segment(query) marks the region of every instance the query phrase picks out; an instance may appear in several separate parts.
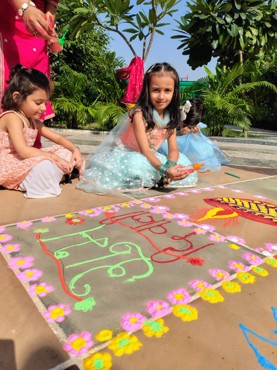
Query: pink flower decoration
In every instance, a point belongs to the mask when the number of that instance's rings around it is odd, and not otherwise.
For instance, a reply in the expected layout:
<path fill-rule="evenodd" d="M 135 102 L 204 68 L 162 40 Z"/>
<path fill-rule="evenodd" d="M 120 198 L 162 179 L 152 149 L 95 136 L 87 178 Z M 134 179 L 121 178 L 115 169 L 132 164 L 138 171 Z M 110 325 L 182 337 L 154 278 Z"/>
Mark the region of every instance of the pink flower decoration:
<path fill-rule="evenodd" d="M 49 306 L 46 312 L 44 312 L 44 315 L 48 322 L 59 322 L 57 323 L 64 321 L 65 317 L 71 313 L 71 309 L 70 309 L 69 305 L 63 304 L 59 304 L 57 305 L 53 305 Z"/>
<path fill-rule="evenodd" d="M 94 343 L 91 338 L 91 334 L 86 331 L 84 331 L 79 334 L 72 334 L 69 336 L 67 341 L 63 348 L 72 355 L 75 356 L 81 356 L 87 353 L 87 352 L 94 344 Z"/>
<path fill-rule="evenodd" d="M 174 213 L 173 215 L 175 219 L 188 219 L 189 217 L 189 215 L 181 213 Z"/>
<path fill-rule="evenodd" d="M 263 249 L 265 248 L 260 247 L 258 248 L 257 248 L 252 249 L 256 252 L 261 253 L 265 255 L 269 255 L 268 256 L 272 254 L 267 250 Z"/>
<path fill-rule="evenodd" d="M 26 229 L 32 225 L 33 223 L 30 221 L 21 221 L 23 222 L 19 222 L 15 225 L 19 228 L 22 229 Z"/>
<path fill-rule="evenodd" d="M 188 196 L 188 192 L 177 192 L 176 195 L 184 196 Z"/>
<path fill-rule="evenodd" d="M 255 198 L 262 199 L 264 200 L 268 198 L 265 196 L 258 195 L 254 195 Z"/>
<path fill-rule="evenodd" d="M 146 309 L 149 314 L 154 318 L 159 318 L 171 313 L 171 309 L 168 303 L 164 301 L 160 300 L 156 301 L 150 301 L 147 303 L 147 307 Z"/>
<path fill-rule="evenodd" d="M 25 281 L 35 281 L 39 279 L 43 274 L 44 273 L 40 270 L 36 269 L 27 269 L 22 272 L 18 273 L 17 276 L 20 280 Z"/>
<path fill-rule="evenodd" d="M 221 189 L 225 189 L 227 187 L 223 185 L 218 185 L 217 188 Z"/>
<path fill-rule="evenodd" d="M 248 271 L 249 269 L 249 267 L 248 267 L 241 262 L 237 262 L 237 261 L 230 260 L 228 263 L 228 267 L 232 270 L 234 270 L 236 272 Z"/>
<path fill-rule="evenodd" d="M 178 219 L 177 224 L 183 227 L 191 227 L 193 224 L 189 221 L 185 220 L 187 219 L 181 219 L 183 220 L 179 220 Z"/>
<path fill-rule="evenodd" d="M 32 296 L 36 296 L 43 297 L 47 295 L 47 294 L 52 292 L 53 290 L 54 292 L 54 287 L 50 285 L 46 285 L 48 284 L 46 282 L 42 282 L 38 284 L 34 284 L 29 287 L 29 294 Z"/>
<path fill-rule="evenodd" d="M 272 253 L 272 252 L 277 250 L 277 243 L 266 243 L 265 246 L 268 251 Z"/>
<path fill-rule="evenodd" d="M 200 280 L 196 279 L 198 280 L 193 280 L 189 282 L 188 283 L 189 287 L 190 286 L 198 292 L 199 292 L 207 288 L 211 288 L 212 286 L 212 285 L 203 280 Z"/>
<path fill-rule="evenodd" d="M 32 267 L 33 266 L 34 258 L 33 256 L 29 256 L 25 257 L 16 257 L 10 258 L 9 263 L 9 267 L 13 269 L 18 269 L 16 268 L 25 269 Z"/>
<path fill-rule="evenodd" d="M 5 226 L 0 226 L 0 233 L 2 233 L 6 230 Z"/>
<path fill-rule="evenodd" d="M 12 239 L 12 235 L 6 234 L 0 234 L 0 243 L 6 242 Z"/>
<path fill-rule="evenodd" d="M 135 199 L 129 202 L 133 205 L 131 206 L 137 205 L 142 203 L 142 201 L 138 199 Z"/>
<path fill-rule="evenodd" d="M 204 191 L 213 191 L 214 189 L 210 187 L 206 187 L 206 188 L 201 189 Z"/>
<path fill-rule="evenodd" d="M 224 236 L 221 235 L 216 233 L 212 233 L 209 237 L 210 240 L 214 242 L 223 242 L 225 240 Z"/>
<path fill-rule="evenodd" d="M 152 203 L 156 202 L 160 202 L 160 198 L 156 197 L 151 197 L 147 198 L 144 198 L 144 201 L 148 202 L 152 202 Z"/>
<path fill-rule="evenodd" d="M 202 192 L 199 190 L 191 190 L 188 192 L 193 193 L 197 194 Z"/>
<path fill-rule="evenodd" d="M 52 222 L 56 220 L 56 218 L 52 216 L 47 216 L 43 218 L 42 217 L 41 222 L 42 222 L 49 223 L 47 222 Z"/>
<path fill-rule="evenodd" d="M 142 328 L 143 324 L 147 319 L 147 318 L 138 312 L 134 312 L 136 313 L 125 313 L 122 318 L 121 325 L 122 328 L 128 332 L 134 331 Z"/>
<path fill-rule="evenodd" d="M 153 206 L 153 208 L 149 211 L 152 213 L 159 214 L 163 214 L 168 212 L 170 208 L 166 206 Z"/>
<path fill-rule="evenodd" d="M 163 218 L 168 219 L 170 220 L 174 218 L 173 214 L 169 213 L 164 213 L 163 216 Z"/>
<path fill-rule="evenodd" d="M 1 247 L 0 245 L 0 252 L 4 254 L 9 254 L 20 251 L 20 244 L 5 244 Z"/>
<path fill-rule="evenodd" d="M 200 224 L 200 226 L 199 224 L 195 230 L 194 228 L 194 232 L 197 234 L 206 234 L 208 232 L 213 232 L 215 229 L 216 228 L 210 225 L 202 224 Z"/>
<path fill-rule="evenodd" d="M 226 239 L 230 240 L 234 243 L 239 244 L 245 244 L 245 240 L 243 238 L 236 236 L 226 236 Z"/>
<path fill-rule="evenodd" d="M 183 288 L 179 288 L 171 292 L 166 296 L 170 303 L 171 302 L 173 304 L 186 304 L 190 302 L 191 301 L 191 297 L 187 290 Z"/>
<path fill-rule="evenodd" d="M 163 196 L 164 198 L 171 199 L 175 199 L 176 198 L 174 194 L 167 194 Z"/>
<path fill-rule="evenodd" d="M 216 269 L 212 269 L 208 270 L 208 271 L 213 278 L 217 281 L 229 280 L 230 278 L 230 273 L 224 270 L 215 268 Z"/>
<path fill-rule="evenodd" d="M 79 214 L 91 217 L 95 217 L 101 214 L 101 212 L 97 209 L 88 209 L 86 210 L 85 210 L 78 212 Z"/>
<path fill-rule="evenodd" d="M 242 255 L 242 258 L 246 260 L 250 265 L 259 265 L 263 263 L 264 262 L 263 259 L 256 255 L 248 252 Z"/>
<path fill-rule="evenodd" d="M 150 205 L 146 203 L 143 203 L 139 206 L 142 208 L 148 209 L 152 208 L 152 205 Z"/>
<path fill-rule="evenodd" d="M 107 205 L 109 206 L 97 207 L 97 210 L 99 210 L 101 214 L 102 213 L 111 213 L 109 212 L 113 213 L 116 212 L 121 208 L 115 205 Z"/>

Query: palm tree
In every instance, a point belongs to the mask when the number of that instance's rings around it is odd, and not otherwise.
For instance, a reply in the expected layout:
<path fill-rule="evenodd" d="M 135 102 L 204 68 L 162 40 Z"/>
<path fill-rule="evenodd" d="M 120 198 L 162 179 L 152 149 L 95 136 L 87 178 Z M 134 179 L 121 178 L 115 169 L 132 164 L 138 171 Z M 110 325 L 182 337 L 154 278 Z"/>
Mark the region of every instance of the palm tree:
<path fill-rule="evenodd" d="M 207 74 L 206 83 L 203 88 L 202 93 L 204 100 L 204 113 L 203 120 L 207 123 L 209 130 L 209 134 L 213 136 L 221 136 L 225 125 L 228 124 L 234 124 L 240 127 L 247 137 L 247 131 L 251 125 L 251 119 L 254 112 L 253 102 L 249 97 L 249 93 L 259 88 L 264 88 L 271 89 L 276 95 L 277 91 L 277 87 L 273 84 L 267 81 L 260 81 L 238 84 L 239 78 L 250 70 L 250 66 L 248 65 L 243 66 L 240 64 L 234 65 L 229 71 L 225 66 L 224 68 L 216 67 L 216 75 L 206 67 L 204 67 Z"/>

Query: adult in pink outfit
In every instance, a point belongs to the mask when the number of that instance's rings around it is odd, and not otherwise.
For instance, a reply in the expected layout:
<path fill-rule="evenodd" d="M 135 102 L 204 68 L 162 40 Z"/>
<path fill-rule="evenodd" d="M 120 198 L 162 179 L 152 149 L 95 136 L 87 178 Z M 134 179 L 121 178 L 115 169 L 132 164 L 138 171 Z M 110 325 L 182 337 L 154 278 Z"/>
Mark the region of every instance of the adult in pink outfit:
<path fill-rule="evenodd" d="M 0 100 L 6 87 L 7 88 L 10 71 L 13 66 L 19 63 L 28 68 L 36 68 L 45 74 L 50 79 L 50 62 L 48 52 L 48 47 L 57 44 L 57 35 L 54 29 L 54 21 L 59 0 L 1 0 L 0 3 Z M 40 118 L 43 120 L 49 119 L 55 116 L 51 105 L 48 101 L 46 113 Z M 40 145 L 39 137 L 36 145 Z"/>

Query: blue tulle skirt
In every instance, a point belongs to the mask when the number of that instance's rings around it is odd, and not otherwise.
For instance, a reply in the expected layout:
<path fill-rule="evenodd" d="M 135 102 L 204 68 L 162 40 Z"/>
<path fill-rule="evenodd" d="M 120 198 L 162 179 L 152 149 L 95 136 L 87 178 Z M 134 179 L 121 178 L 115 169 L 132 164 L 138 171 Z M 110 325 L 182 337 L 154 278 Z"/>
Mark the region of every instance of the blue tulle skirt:
<path fill-rule="evenodd" d="M 207 127 L 202 123 L 199 124 L 200 129 L 198 135 L 191 132 L 185 135 L 177 136 L 178 150 L 182 153 L 186 155 L 193 164 L 198 163 L 204 164 L 200 170 L 201 172 L 219 170 L 221 167 L 221 165 L 225 165 L 230 163 L 230 161 L 224 153 L 220 149 L 216 144 L 201 132 L 201 128 Z M 168 151 L 166 142 L 165 141 L 157 151 L 166 156 Z"/>
<path fill-rule="evenodd" d="M 86 159 L 86 168 L 80 180 L 77 184 L 77 188 L 88 192 L 107 193 L 117 191 L 123 191 L 134 190 L 144 188 L 152 188 L 159 182 L 160 178 L 159 171 L 155 170 L 145 156 L 140 153 L 125 147 L 116 147 L 109 151 L 103 152 L 92 155 Z M 172 181 L 170 184 L 171 187 L 194 187 L 198 179 L 197 172 L 194 172 L 181 181 Z M 178 163 L 187 166 L 192 164 L 185 155 L 180 154 Z M 163 164 L 167 161 L 167 157 L 162 154 L 156 152 L 156 155 Z"/>

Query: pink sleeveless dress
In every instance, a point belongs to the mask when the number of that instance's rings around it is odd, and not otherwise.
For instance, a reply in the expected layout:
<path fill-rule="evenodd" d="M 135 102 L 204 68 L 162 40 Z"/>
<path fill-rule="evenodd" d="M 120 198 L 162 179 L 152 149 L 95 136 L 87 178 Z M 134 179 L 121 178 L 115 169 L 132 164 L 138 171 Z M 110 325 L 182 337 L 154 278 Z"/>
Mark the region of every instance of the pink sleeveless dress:
<path fill-rule="evenodd" d="M 0 185 L 6 188 L 18 190 L 21 183 L 35 166 L 41 162 L 46 160 L 50 161 L 50 159 L 44 156 L 40 156 L 24 159 L 20 158 L 15 150 L 7 132 L 0 129 Z M 33 122 L 35 128 L 29 128 L 19 114 L 13 111 L 6 111 L 0 115 L 0 120 L 3 115 L 11 112 L 17 114 L 21 118 L 23 125 L 23 134 L 28 146 L 32 147 L 35 141 L 38 131 L 34 120 Z M 71 158 L 72 153 L 68 150 L 59 145 L 53 145 L 53 146 L 41 149 L 46 152 L 52 152 L 69 161 Z M 57 162 L 51 161 L 54 165 L 58 167 Z"/>

